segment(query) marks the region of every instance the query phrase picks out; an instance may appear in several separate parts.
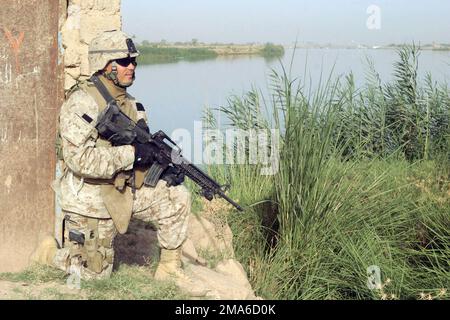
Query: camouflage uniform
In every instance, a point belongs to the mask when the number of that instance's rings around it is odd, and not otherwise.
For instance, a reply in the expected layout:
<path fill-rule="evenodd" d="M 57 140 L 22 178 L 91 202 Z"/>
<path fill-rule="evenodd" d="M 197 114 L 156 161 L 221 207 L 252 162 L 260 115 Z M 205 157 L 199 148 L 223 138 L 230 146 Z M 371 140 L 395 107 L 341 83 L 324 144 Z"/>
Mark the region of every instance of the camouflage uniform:
<path fill-rule="evenodd" d="M 125 234 L 131 216 L 147 222 L 153 222 L 157 226 L 159 243 L 162 248 L 170 250 L 179 248 L 186 238 L 188 218 L 191 206 L 190 194 L 184 186 L 168 187 L 163 179 L 153 188 L 138 185 L 134 196 L 128 179 L 131 175 L 135 158 L 133 145 L 112 147 L 110 143 L 99 136 L 95 126 L 99 114 L 106 104 L 91 82 L 81 84 L 73 90 L 61 109 L 59 130 L 63 162 L 62 176 L 53 184 L 65 216 L 64 247 L 58 250 L 53 260 L 54 265 L 68 272 L 71 266 L 78 265 L 83 278 L 104 278 L 111 274 L 114 257 L 113 240 L 118 231 Z M 144 108 L 122 88 L 115 85 L 103 76 L 99 77 L 115 99 L 122 111 L 135 121 L 142 119 L 147 120 Z M 85 236 L 86 242 L 84 246 L 69 241 L 68 230 L 81 231 Z M 112 213 L 113 209 L 119 213 L 115 217 Z M 106 194 L 114 194 L 109 199 Z M 115 36 L 108 34 L 113 40 Z M 94 70 L 100 66 L 93 66 Z"/>

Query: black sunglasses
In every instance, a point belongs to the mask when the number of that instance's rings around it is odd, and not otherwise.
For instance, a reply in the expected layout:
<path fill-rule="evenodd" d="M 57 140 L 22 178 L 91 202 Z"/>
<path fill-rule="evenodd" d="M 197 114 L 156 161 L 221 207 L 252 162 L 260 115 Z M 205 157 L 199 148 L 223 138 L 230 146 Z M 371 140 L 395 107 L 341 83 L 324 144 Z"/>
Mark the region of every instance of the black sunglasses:
<path fill-rule="evenodd" d="M 125 58 L 116 60 L 117 64 L 118 64 L 123 67 L 126 67 L 132 64 L 135 66 L 137 66 L 137 62 L 135 57 L 127 57 L 129 58 Z"/>

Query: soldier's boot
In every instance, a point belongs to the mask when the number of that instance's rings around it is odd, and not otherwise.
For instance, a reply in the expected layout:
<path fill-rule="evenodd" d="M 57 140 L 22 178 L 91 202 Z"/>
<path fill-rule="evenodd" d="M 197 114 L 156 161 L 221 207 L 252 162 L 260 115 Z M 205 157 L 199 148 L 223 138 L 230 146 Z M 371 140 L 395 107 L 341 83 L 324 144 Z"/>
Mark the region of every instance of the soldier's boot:
<path fill-rule="evenodd" d="M 30 260 L 38 264 L 50 266 L 55 266 L 53 260 L 55 256 L 58 249 L 56 240 L 52 236 L 48 235 L 41 241 L 36 249 L 30 257 Z"/>
<path fill-rule="evenodd" d="M 174 250 L 161 249 L 160 260 L 155 273 L 154 277 L 156 280 L 167 281 L 173 280 L 179 288 L 187 293 L 192 296 L 199 297 L 205 296 L 208 292 L 208 290 L 197 283 L 196 283 L 186 274 L 182 268 L 181 253 L 181 247 Z"/>

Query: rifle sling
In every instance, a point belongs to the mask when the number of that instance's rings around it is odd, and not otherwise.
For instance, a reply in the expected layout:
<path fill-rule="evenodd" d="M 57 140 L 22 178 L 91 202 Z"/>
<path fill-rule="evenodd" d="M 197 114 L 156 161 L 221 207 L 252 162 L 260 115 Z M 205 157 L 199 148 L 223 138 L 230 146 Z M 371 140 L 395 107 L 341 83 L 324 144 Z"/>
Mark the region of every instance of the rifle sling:
<path fill-rule="evenodd" d="M 112 96 L 105 86 L 101 81 L 96 75 L 93 75 L 90 80 L 92 82 L 103 97 L 107 103 L 107 105 L 117 101 L 112 97 Z"/>

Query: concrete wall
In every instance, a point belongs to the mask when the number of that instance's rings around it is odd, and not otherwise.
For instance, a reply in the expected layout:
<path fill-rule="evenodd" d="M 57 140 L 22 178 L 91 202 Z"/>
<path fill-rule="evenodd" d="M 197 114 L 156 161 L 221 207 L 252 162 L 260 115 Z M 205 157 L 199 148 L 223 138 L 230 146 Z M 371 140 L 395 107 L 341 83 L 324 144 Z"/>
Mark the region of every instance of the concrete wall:
<path fill-rule="evenodd" d="M 59 1 L 45 0 L 0 0 L 0 163 L 0 272 L 21 270 L 28 262 L 28 258 L 41 232 L 52 231 L 54 198 L 50 185 L 54 175 L 55 158 L 54 149 L 56 114 L 63 97 L 62 59 L 58 51 L 58 34 L 60 6 Z"/>
<path fill-rule="evenodd" d="M 101 30 L 121 29 L 120 0 L 0 0 L 0 190 L 0 272 L 14 272 L 22 270 L 28 266 L 30 254 L 37 244 L 40 236 L 54 231 L 55 200 L 50 185 L 55 175 L 55 157 L 54 146 L 56 131 L 56 122 L 60 107 L 64 99 L 64 89 L 68 89 L 78 80 L 88 77 L 88 43 Z"/>

